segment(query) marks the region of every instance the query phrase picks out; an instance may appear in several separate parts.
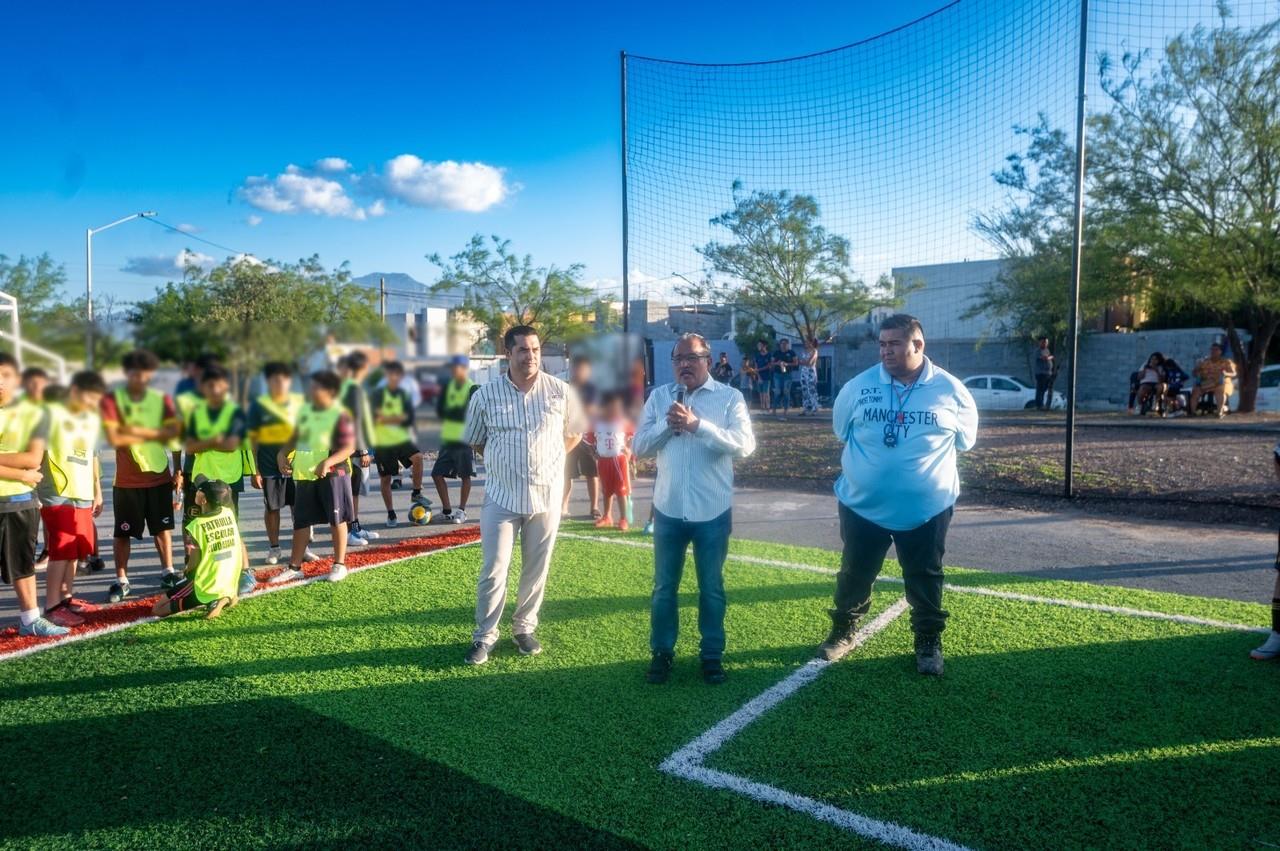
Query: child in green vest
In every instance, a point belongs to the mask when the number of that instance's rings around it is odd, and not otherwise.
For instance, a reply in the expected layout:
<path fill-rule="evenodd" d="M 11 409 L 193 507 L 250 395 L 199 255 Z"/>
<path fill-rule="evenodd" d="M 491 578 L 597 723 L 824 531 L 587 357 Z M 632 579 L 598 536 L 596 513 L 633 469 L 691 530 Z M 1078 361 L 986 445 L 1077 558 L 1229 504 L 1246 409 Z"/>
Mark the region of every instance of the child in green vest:
<path fill-rule="evenodd" d="M 46 573 L 46 618 L 62 626 L 75 627 L 85 622 L 80 613 L 93 610 L 88 604 L 72 597 L 76 561 L 89 558 L 96 548 L 95 519 L 103 509 L 98 451 L 102 430 L 99 406 L 106 389 L 102 377 L 95 371 L 81 371 L 73 376 L 64 402 L 48 402 L 46 409 L 49 425 L 49 436 L 42 470 L 43 478 L 37 488 L 49 557 Z"/>
<path fill-rule="evenodd" d="M 423 459 L 421 451 L 413 442 L 411 432 L 414 422 L 414 410 L 409 392 L 402 386 L 405 370 L 403 364 L 397 361 L 388 361 L 383 367 L 387 386 L 376 389 L 371 396 L 371 407 L 374 420 L 373 444 L 375 461 L 380 479 L 380 488 L 387 515 L 387 527 L 395 527 L 398 521 L 392 502 L 392 481 L 399 473 L 402 466 L 412 471 L 412 500 L 420 500 L 423 474 Z"/>
<path fill-rule="evenodd" d="M 41 408 L 19 396 L 19 365 L 14 355 L 0 351 L 0 534 L 0 579 L 14 587 L 18 602 L 20 622 L 19 634 L 23 636 L 46 637 L 65 635 L 70 631 L 43 617 L 39 607 L 35 572 L 37 539 L 39 524 L 39 503 L 34 490 L 43 477 L 40 471 L 48 438 L 48 416 Z"/>
<path fill-rule="evenodd" d="M 276 454 L 279 470 L 291 476 L 295 484 L 294 525 L 291 557 L 287 568 L 270 581 L 289 582 L 305 578 L 301 566 L 313 526 L 327 524 L 331 532 L 334 548 L 334 560 L 328 580 L 336 582 L 346 578 L 345 558 L 348 540 L 348 525 L 355 518 L 349 462 L 356 445 L 354 420 L 338 402 L 342 381 L 334 372 L 325 370 L 311 375 L 308 404 L 302 407 L 293 436 Z"/>
<path fill-rule="evenodd" d="M 224 608 L 236 602 L 242 574 L 248 570 L 247 552 L 240 534 L 234 508 L 232 488 L 224 481 L 207 479 L 198 474 L 198 482 L 193 489 L 194 513 L 186 525 L 187 564 L 183 579 L 156 602 L 151 613 L 160 617 L 191 610 L 200 606 L 206 607 L 208 619 L 218 617 Z"/>
<path fill-rule="evenodd" d="M 451 379 L 442 389 L 437 401 L 437 412 L 441 421 L 441 449 L 431 472 L 442 506 L 442 517 L 446 522 L 463 523 L 467 521 L 466 508 L 471 488 L 471 481 L 475 474 L 474 449 L 462 440 L 468 404 L 479 387 L 469 378 L 469 359 L 462 354 L 451 359 Z M 457 509 L 452 508 L 446 479 L 451 477 L 461 480 L 460 501 Z"/>
<path fill-rule="evenodd" d="M 366 470 L 371 464 L 373 457 L 369 449 L 373 443 L 374 421 L 363 383 L 369 371 L 369 358 L 363 351 L 355 350 L 339 360 L 338 366 L 341 382 L 338 402 L 352 418 L 355 430 L 355 449 L 350 460 L 350 469 L 355 517 L 348 526 L 348 545 L 358 547 L 367 546 L 371 541 L 379 537 L 378 533 L 362 528 L 359 518 L 359 505 L 361 493 L 367 480 Z"/>
<path fill-rule="evenodd" d="M 243 490 L 243 477 L 244 473 L 241 446 L 247 433 L 245 413 L 229 398 L 230 376 L 224 368 L 215 365 L 206 370 L 201 378 L 202 401 L 196 404 L 186 422 L 184 452 L 192 458 L 190 480 L 200 476 L 225 482 L 230 486 L 233 511 L 238 512 L 239 495 Z M 194 481 L 189 481 L 184 488 L 185 515 L 188 520 L 197 515 L 194 504 L 195 490 Z"/>

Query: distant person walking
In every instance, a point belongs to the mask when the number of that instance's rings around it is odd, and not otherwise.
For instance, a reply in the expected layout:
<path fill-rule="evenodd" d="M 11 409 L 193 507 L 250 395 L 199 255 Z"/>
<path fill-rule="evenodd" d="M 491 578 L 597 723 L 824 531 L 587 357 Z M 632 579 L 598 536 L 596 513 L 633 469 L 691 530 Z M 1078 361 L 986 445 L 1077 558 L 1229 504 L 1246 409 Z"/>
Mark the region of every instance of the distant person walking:
<path fill-rule="evenodd" d="M 805 350 L 802 356 L 799 371 L 803 409 L 800 416 L 807 416 L 816 415 L 819 407 L 819 399 L 817 387 L 817 366 L 819 358 L 819 345 L 817 340 L 811 337 L 805 340 Z"/>
<path fill-rule="evenodd" d="M 1034 369 L 1035 387 L 1035 405 L 1038 410 L 1049 410 L 1052 405 L 1052 387 L 1056 370 L 1055 357 L 1051 352 L 1049 338 L 1042 335 L 1038 340 Z"/>
<path fill-rule="evenodd" d="M 733 460 L 751 455 L 756 446 L 746 402 L 740 392 L 713 380 L 709 374 L 710 350 L 704 338 L 695 334 L 684 334 L 677 343 L 672 358 L 677 382 L 655 388 L 646 405 L 634 444 L 638 456 L 657 456 L 657 472 L 654 487 L 654 542 L 655 578 L 651 604 L 651 664 L 647 674 L 649 683 L 666 683 L 672 669 L 678 628 L 678 592 L 688 548 L 692 544 L 699 591 L 698 620 L 701 635 L 700 654 L 703 680 L 711 685 L 725 681 L 722 659 L 726 641 L 724 627 L 726 600 L 722 573 L 732 526 Z"/>
<path fill-rule="evenodd" d="M 843 443 L 842 472 L 835 486 L 843 547 L 841 567 L 837 578 L 831 630 L 817 655 L 832 661 L 851 649 L 858 622 L 869 610 L 873 583 L 880 572 L 890 544 L 895 544 L 910 604 L 918 672 L 940 676 L 943 670 L 941 636 L 948 613 L 942 608 L 943 568 L 946 535 L 959 489 L 956 452 L 971 449 L 977 436 L 978 414 L 973 398 L 960 381 L 932 363 L 925 355 L 924 333 L 917 318 L 899 313 L 884 320 L 879 337 L 881 363 L 856 376 L 843 387 L 833 406 L 833 429 Z"/>
<path fill-rule="evenodd" d="M 485 457 L 486 469 L 486 495 L 481 517 L 483 563 L 477 586 L 476 626 L 467 664 L 485 664 L 499 635 L 499 623 L 506 600 L 508 568 L 517 533 L 521 538 L 522 564 L 515 611 L 512 618 L 513 640 L 522 655 L 535 655 L 543 649 L 534 636 L 561 514 L 566 456 L 580 441 L 587 424 L 576 392 L 569 384 L 541 370 L 541 347 L 537 331 L 529 326 L 515 326 L 503 336 L 510 365 L 507 374 L 481 387 L 472 398 L 467 412 L 464 441 Z"/>

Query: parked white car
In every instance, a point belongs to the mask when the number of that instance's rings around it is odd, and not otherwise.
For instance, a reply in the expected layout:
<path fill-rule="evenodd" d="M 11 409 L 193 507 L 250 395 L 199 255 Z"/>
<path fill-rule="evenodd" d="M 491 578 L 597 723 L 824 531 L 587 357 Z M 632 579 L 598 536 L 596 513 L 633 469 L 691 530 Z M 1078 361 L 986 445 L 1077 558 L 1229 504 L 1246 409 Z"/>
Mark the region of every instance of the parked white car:
<path fill-rule="evenodd" d="M 1012 376 L 1006 375 L 976 375 L 964 379 L 963 383 L 973 396 L 979 410 L 1018 410 L 1034 408 L 1035 402 L 1035 388 Z M 1055 410 L 1063 410 L 1066 406 L 1065 396 L 1055 390 L 1052 394 L 1051 408 Z"/>
<path fill-rule="evenodd" d="M 1275 411 L 1280 410 L 1280 363 L 1262 367 L 1260 375 L 1255 410 L 1260 411 Z M 1232 397 L 1231 406 L 1234 410 L 1238 404 L 1239 393 Z"/>

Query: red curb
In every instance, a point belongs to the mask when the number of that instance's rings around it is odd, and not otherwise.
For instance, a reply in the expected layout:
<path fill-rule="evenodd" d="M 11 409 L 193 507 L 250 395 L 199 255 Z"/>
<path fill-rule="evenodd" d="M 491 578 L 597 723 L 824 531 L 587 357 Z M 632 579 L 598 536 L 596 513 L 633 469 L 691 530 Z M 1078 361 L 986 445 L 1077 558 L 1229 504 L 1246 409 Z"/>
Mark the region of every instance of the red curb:
<path fill-rule="evenodd" d="M 83 614 L 86 623 L 71 629 L 69 635 L 45 638 L 19 635 L 16 625 L 0 630 L 0 657 L 41 645 L 51 646 L 72 639 L 88 638 L 93 633 L 124 626 L 150 617 L 152 607 L 161 595 L 156 594 L 147 597 L 131 599 L 115 604 L 101 606 L 95 611 Z M 346 563 L 349 570 L 354 571 L 430 552 L 475 542 L 481 537 L 478 525 L 437 534 L 391 542 L 348 552 Z M 309 578 L 328 574 L 332 559 L 322 559 L 302 566 L 303 572 Z M 256 577 L 269 579 L 282 571 L 284 567 L 255 569 Z M 271 583 L 259 581 L 254 590 L 267 588 Z"/>

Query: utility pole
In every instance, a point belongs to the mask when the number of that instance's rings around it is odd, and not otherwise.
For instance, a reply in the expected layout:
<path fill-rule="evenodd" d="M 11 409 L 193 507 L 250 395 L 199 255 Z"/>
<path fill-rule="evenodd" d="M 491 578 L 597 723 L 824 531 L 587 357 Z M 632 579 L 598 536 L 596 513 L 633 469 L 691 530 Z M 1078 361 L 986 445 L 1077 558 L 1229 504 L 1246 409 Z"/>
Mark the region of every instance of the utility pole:
<path fill-rule="evenodd" d="M 1081 15 L 1079 31 L 1079 56 L 1076 128 L 1075 194 L 1074 201 L 1074 235 L 1072 253 L 1067 348 L 1069 357 L 1068 370 L 1066 436 L 1064 466 L 1064 495 L 1069 499 L 1074 496 L 1074 448 L 1080 321 L 1079 316 L 1084 206 L 1086 103 L 1086 73 L 1088 49 L 1088 0 L 1081 0 Z"/>
<path fill-rule="evenodd" d="M 379 302 L 380 317 L 383 323 L 386 323 L 387 301 L 387 294 L 385 281 L 385 277 L 380 277 Z"/>

